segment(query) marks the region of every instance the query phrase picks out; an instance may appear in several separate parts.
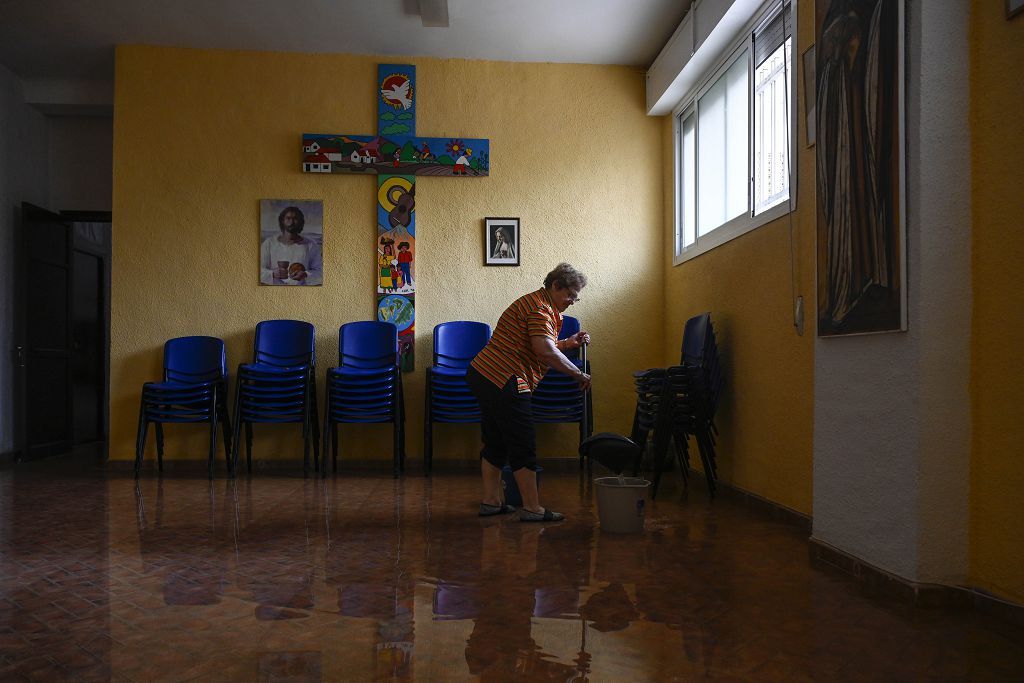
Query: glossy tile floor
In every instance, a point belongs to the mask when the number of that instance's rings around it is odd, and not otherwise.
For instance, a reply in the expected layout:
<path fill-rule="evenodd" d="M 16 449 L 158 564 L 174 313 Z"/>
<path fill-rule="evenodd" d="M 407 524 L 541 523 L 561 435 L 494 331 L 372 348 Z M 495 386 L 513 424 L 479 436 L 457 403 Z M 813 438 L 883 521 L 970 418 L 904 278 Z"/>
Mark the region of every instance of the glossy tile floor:
<path fill-rule="evenodd" d="M 521 524 L 514 517 L 476 518 L 477 479 L 460 473 L 422 477 L 350 476 L 318 480 L 265 475 L 236 481 L 148 475 L 140 482 L 91 467 L 72 475 L 65 460 L 0 471 L 0 680 L 230 681 L 511 680 L 534 681 L 807 681 L 1024 680 L 1024 634 L 1020 628 L 976 613 L 917 608 L 862 597 L 854 583 L 809 568 L 804 533 L 724 498 L 710 503 L 697 484 L 687 498 L 668 486 L 650 508 L 644 535 L 616 536 L 599 531 L 592 488 L 574 474 L 545 474 L 541 496 L 569 518 L 555 525 Z"/>

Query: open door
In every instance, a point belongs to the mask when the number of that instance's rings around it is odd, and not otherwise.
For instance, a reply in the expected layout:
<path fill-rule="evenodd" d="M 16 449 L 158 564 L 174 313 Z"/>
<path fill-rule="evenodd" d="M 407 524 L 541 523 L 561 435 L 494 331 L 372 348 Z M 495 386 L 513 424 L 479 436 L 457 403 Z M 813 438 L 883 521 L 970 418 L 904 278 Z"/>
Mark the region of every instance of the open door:
<path fill-rule="evenodd" d="M 39 458 L 70 451 L 73 441 L 72 395 L 73 377 L 73 336 L 72 331 L 73 234 L 70 222 L 55 214 L 24 202 L 16 241 L 17 275 L 15 283 L 16 339 L 15 407 L 19 458 L 23 460 Z"/>

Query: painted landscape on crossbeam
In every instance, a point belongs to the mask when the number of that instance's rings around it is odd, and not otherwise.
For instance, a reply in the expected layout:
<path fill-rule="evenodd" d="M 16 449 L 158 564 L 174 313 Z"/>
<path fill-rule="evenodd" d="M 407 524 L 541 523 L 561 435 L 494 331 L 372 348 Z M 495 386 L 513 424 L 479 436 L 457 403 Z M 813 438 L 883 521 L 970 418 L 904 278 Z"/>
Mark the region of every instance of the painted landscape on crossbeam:
<path fill-rule="evenodd" d="M 352 173 L 439 176 L 483 177 L 489 175 L 490 160 L 488 139 L 414 137 L 401 135 L 387 136 L 334 135 L 330 134 L 303 134 L 303 154 L 302 171 L 309 173 Z"/>

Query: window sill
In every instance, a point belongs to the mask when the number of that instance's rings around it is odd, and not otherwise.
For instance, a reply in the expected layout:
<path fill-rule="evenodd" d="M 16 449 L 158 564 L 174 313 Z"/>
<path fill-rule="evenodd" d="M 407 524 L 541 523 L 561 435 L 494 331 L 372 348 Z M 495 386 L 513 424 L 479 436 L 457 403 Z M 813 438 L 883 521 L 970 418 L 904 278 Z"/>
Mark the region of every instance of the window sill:
<path fill-rule="evenodd" d="M 699 238 L 697 242 L 684 249 L 673 257 L 673 266 L 676 266 L 712 250 L 726 243 L 773 221 L 785 216 L 795 209 L 791 199 L 772 207 L 756 217 L 752 217 L 744 214 L 728 222 Z"/>

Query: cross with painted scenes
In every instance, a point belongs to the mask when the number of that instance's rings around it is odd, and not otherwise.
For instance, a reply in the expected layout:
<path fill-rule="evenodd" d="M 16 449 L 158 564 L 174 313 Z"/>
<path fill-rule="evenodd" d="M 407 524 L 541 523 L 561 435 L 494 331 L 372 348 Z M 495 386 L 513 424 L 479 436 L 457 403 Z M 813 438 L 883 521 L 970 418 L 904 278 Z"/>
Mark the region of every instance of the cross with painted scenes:
<path fill-rule="evenodd" d="M 490 163 L 488 140 L 459 137 L 428 138 L 416 136 L 416 87 L 415 66 L 408 65 L 380 64 L 378 68 L 377 100 L 378 106 L 378 133 L 374 136 L 334 134 L 304 134 L 302 171 L 309 173 L 340 173 L 373 174 L 378 176 L 377 207 L 376 272 L 377 319 L 397 325 L 402 371 L 414 370 L 415 295 L 418 284 L 416 276 L 415 182 L 417 176 L 452 176 L 465 178 L 488 176 Z"/>

